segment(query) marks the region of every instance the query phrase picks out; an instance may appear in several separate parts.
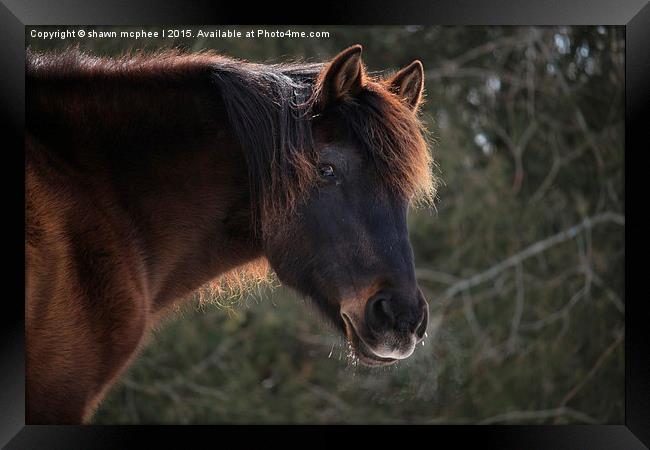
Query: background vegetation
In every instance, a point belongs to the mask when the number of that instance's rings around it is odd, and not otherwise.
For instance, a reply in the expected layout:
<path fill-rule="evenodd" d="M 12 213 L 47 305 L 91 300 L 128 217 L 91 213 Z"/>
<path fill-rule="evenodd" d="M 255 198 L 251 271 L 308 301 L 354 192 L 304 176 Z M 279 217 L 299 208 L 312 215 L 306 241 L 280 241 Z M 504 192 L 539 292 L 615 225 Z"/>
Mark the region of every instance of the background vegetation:
<path fill-rule="evenodd" d="M 419 58 L 425 66 L 427 101 L 421 113 L 437 142 L 433 150 L 442 181 L 435 209 L 412 210 L 409 220 L 418 278 L 430 302 L 431 317 L 427 339 L 411 358 L 387 369 L 369 369 L 348 363 L 346 346 L 309 305 L 283 288 L 261 288 L 241 299 L 220 299 L 222 306 L 191 303 L 178 317 L 161 326 L 141 356 L 98 410 L 94 423 L 622 423 L 624 415 L 624 115 L 624 31 L 616 27 L 410 27 L 320 27 L 330 38 L 307 39 L 43 40 L 27 38 L 34 49 L 59 48 L 78 41 L 81 47 L 99 54 L 119 54 L 128 49 L 183 46 L 191 50 L 213 48 L 235 57 L 260 62 L 277 62 L 289 59 L 325 60 L 350 44 L 363 43 L 365 61 L 370 70 L 397 69 Z"/>

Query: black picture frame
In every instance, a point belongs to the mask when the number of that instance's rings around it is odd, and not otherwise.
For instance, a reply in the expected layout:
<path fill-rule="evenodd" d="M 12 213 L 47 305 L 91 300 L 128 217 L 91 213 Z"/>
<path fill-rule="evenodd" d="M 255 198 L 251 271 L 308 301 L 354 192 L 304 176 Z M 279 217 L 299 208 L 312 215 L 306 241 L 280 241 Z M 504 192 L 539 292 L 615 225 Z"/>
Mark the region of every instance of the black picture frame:
<path fill-rule="evenodd" d="M 647 149 L 647 115 L 650 96 L 650 6 L 646 0 L 611 1 L 607 0 L 537 0 L 524 2 L 515 0 L 471 1 L 467 0 L 340 2 L 335 4 L 298 2 L 278 3 L 221 2 L 168 0 L 161 1 L 105 0 L 0 0 L 0 118 L 6 127 L 0 142 L 4 143 L 2 177 L 4 183 L 5 229 L 15 234 L 5 238 L 5 287 L 10 286 L 12 295 L 4 295 L 0 344 L 3 368 L 0 372 L 0 444 L 12 449 L 63 448 L 131 448 L 142 442 L 160 447 L 180 447 L 195 439 L 215 445 L 235 433 L 239 448 L 252 437 L 273 440 L 284 445 L 277 433 L 289 432 L 296 444 L 336 442 L 356 431 L 364 441 L 375 437 L 385 444 L 407 444 L 421 438 L 435 447 L 470 444 L 499 449 L 640 449 L 650 447 L 650 358 L 648 333 L 644 322 L 648 319 L 645 295 L 626 295 L 625 378 L 625 425 L 491 426 L 415 426 L 405 429 L 397 427 L 372 427 L 260 426 L 246 427 L 224 426 L 26 426 L 24 412 L 24 306 L 18 294 L 24 291 L 24 269 L 16 261 L 25 255 L 18 238 L 24 231 L 24 192 L 18 184 L 24 183 L 24 172 L 19 165 L 24 161 L 24 110 L 25 25 L 134 25 L 201 24 L 347 24 L 532 25 L 624 25 L 626 30 L 626 155 Z M 625 163 L 627 196 L 635 191 L 628 186 L 634 179 L 632 166 L 627 157 Z M 626 291 L 631 292 L 631 265 L 626 263 L 625 281 Z M 626 210 L 626 241 L 629 242 L 630 216 Z M 626 248 L 626 261 L 631 256 Z"/>

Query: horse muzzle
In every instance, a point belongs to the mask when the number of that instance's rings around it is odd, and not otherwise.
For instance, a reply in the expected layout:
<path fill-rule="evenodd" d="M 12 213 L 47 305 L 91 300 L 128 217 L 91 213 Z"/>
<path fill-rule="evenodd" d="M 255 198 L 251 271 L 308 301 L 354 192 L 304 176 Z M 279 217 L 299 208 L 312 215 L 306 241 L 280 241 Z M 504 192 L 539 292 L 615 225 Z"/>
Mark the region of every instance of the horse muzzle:
<path fill-rule="evenodd" d="M 412 299 L 404 298 L 393 292 L 381 290 L 368 298 L 362 308 L 359 302 L 350 302 L 341 306 L 341 314 L 345 327 L 346 336 L 360 362 L 372 366 L 393 364 L 399 360 L 409 357 L 414 351 L 416 344 L 422 341 L 425 335 L 428 322 L 428 304 L 418 287 L 416 297 Z"/>

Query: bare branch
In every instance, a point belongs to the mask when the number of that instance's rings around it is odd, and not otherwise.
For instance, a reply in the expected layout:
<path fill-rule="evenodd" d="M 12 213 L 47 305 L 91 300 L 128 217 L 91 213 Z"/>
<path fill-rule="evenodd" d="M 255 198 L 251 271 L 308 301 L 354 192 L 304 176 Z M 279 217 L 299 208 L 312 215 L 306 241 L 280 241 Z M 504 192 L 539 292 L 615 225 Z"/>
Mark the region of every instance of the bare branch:
<path fill-rule="evenodd" d="M 624 216 L 620 214 L 612 212 L 604 212 L 591 217 L 586 218 L 581 222 L 565 230 L 529 246 L 520 252 L 515 254 L 490 268 L 471 277 L 460 281 L 447 288 L 441 297 L 444 299 L 449 299 L 461 292 L 481 284 L 495 277 L 502 272 L 537 254 L 541 253 L 558 244 L 573 238 L 585 229 L 591 228 L 596 225 L 609 222 L 624 226 L 625 222 Z"/>

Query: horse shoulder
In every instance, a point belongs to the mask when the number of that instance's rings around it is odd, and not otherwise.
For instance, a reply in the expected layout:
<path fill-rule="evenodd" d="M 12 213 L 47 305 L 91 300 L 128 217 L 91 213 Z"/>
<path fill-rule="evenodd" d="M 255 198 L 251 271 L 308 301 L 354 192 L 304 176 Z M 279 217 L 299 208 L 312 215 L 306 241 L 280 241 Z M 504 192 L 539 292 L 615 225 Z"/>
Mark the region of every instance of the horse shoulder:
<path fill-rule="evenodd" d="M 144 276 L 138 272 L 137 251 L 129 248 L 129 240 L 116 235 L 116 230 L 87 195 L 68 177 L 42 164 L 41 155 L 26 160 L 26 269 L 27 411 L 29 423 L 78 423 L 88 417 L 99 399 L 127 365 L 140 348 L 149 325 L 150 307 L 143 282 Z M 27 141 L 28 157 L 39 146 Z"/>

